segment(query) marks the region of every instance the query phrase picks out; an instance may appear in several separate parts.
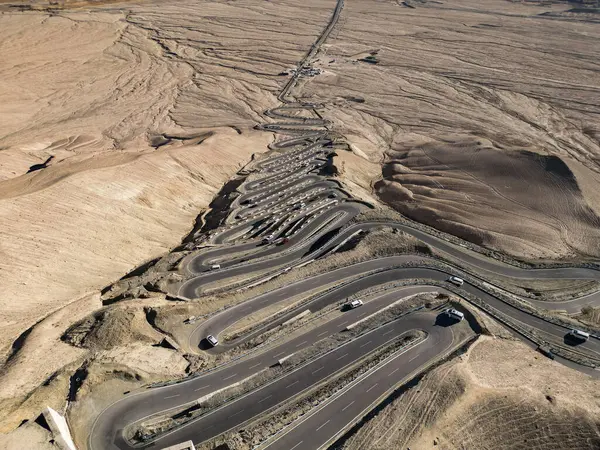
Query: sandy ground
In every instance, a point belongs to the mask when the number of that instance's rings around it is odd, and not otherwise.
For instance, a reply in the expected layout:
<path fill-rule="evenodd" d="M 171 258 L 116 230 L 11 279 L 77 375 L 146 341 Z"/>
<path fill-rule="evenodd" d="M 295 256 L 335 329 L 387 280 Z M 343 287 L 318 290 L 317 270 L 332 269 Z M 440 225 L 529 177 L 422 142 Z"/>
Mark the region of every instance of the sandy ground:
<path fill-rule="evenodd" d="M 0 435 L 0 448 L 9 450 L 23 448 L 23 443 L 27 441 L 27 447 L 31 449 L 40 450 L 57 450 L 60 448 L 51 442 L 52 437 L 50 432 L 41 427 L 35 423 L 31 424 L 27 423 L 22 426 L 12 434 L 8 435 Z"/>
<path fill-rule="evenodd" d="M 486 337 L 479 340 L 466 355 L 442 365 L 430 372 L 418 385 L 390 403 L 344 444 L 343 449 L 367 448 L 378 449 L 404 448 L 417 449 L 463 449 L 467 448 L 498 449 L 552 449 L 556 448 L 587 449 L 597 448 L 600 442 L 598 419 L 600 415 L 600 400 L 597 381 L 545 358 L 522 343 L 504 339 Z"/>
<path fill-rule="evenodd" d="M 327 103 L 323 115 L 334 122 L 334 129 L 347 137 L 355 154 L 383 167 L 380 172 L 361 184 L 369 192 L 374 189 L 379 198 L 408 216 L 464 238 L 527 259 L 562 259 L 600 256 L 600 201 L 597 188 L 600 181 L 599 108 L 600 102 L 598 28 L 588 14 L 563 14 L 567 4 L 545 5 L 499 0 L 409 1 L 414 8 L 402 6 L 403 2 L 366 1 L 349 1 L 342 14 L 342 24 L 317 65 L 326 71 L 303 86 L 306 97 Z M 373 55 L 377 64 L 363 61 Z"/>
<path fill-rule="evenodd" d="M 137 374 L 122 366 L 113 367 L 96 365 L 91 367 L 87 381 L 82 387 L 79 400 L 71 406 L 71 411 L 69 415 L 69 423 L 74 442 L 85 443 L 93 423 L 93 419 L 112 403 L 122 397 L 125 392 L 134 390 L 143 384 L 135 378 Z"/>
<path fill-rule="evenodd" d="M 34 448 L 52 448 L 47 435 L 31 422 L 46 404 L 62 410 L 71 375 L 93 351 L 96 361 L 74 407 L 76 433 L 85 440 L 86 420 L 116 393 L 146 381 L 184 375 L 188 363 L 179 353 L 150 345 L 161 337 L 142 317 L 143 306 L 164 307 L 163 298 L 135 301 L 135 312 L 122 312 L 101 322 L 87 341 L 74 346 L 60 340 L 65 330 L 101 307 L 98 290 L 136 266 L 178 244 L 221 186 L 256 152 L 263 152 L 273 136 L 252 130 L 264 110 L 276 104 L 275 94 L 286 78 L 278 74 L 296 63 L 329 18 L 334 1 L 200 1 L 123 3 L 99 2 L 89 11 L 84 1 L 63 2 L 81 9 L 44 11 L 47 2 L 36 3 L 37 12 L 3 8 L 0 17 L 0 228 L 0 362 L 0 432 L 15 431 L 0 438 L 0 448 L 17 448 L 25 435 Z M 318 65 L 326 72 L 305 85 L 304 93 L 326 100 L 325 116 L 348 138 L 353 153 L 340 151 L 335 163 L 352 193 L 368 201 L 383 200 L 405 214 L 474 241 L 526 258 L 564 258 L 599 254 L 599 108 L 597 27 L 581 16 L 559 16 L 566 6 L 534 6 L 500 1 L 412 2 L 417 8 L 401 7 L 401 2 L 347 1 L 341 22 Z M 500 388 L 470 366 L 459 373 L 491 402 Z M 546 373 L 560 373 L 553 362 L 532 361 L 541 384 Z M 448 419 L 432 432 L 449 443 L 455 423 Z M 461 400 L 459 414 L 475 414 L 477 396 Z M 482 426 L 473 420 L 467 433 L 475 442 L 483 436 Z M 561 420 L 580 413 L 559 392 L 555 398 L 570 411 Z M 319 263 L 289 276 L 294 280 L 320 267 Z M 492 347 L 489 358 L 507 354 L 508 348 Z M 348 255 L 335 255 L 330 264 L 348 263 Z M 417 446 L 434 435 L 411 436 Z M 560 14 L 556 20 L 538 15 L 548 11 Z M 358 60 L 374 55 L 378 65 Z M 188 310 L 205 312 L 212 304 Z M 570 384 L 581 381 L 568 372 Z M 401 244 L 409 251 L 415 242 Z"/>
<path fill-rule="evenodd" d="M 3 295 L 0 317 L 0 347 L 5 359 L 19 334 L 43 319 L 24 340 L 30 358 L 46 369 L 14 370 L 18 354 L 2 369 L 0 399 L 10 399 L 17 384 L 19 395 L 24 395 L 61 366 L 81 357 L 81 351 L 61 344 L 57 338 L 71 324 L 100 306 L 96 292 L 137 265 L 175 246 L 190 229 L 197 214 L 206 207 L 219 188 L 257 152 L 265 151 L 273 136 L 252 130 L 263 110 L 276 103 L 275 94 L 285 78 L 278 74 L 296 62 L 327 19 L 331 4 L 316 4 L 308 11 L 305 5 L 274 2 L 181 2 L 166 4 L 157 2 L 48 12 L 4 12 L 0 16 L 0 123 L 0 283 Z M 46 352 L 35 349 L 40 344 Z"/>

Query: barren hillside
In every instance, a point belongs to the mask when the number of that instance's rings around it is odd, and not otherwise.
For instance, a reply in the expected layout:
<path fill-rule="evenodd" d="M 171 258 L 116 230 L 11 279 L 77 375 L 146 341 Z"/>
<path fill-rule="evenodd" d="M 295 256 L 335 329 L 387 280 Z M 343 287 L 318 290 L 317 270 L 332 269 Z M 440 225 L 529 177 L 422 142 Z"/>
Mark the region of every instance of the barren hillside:
<path fill-rule="evenodd" d="M 319 64 L 326 72 L 305 85 L 307 95 L 329 103 L 325 115 L 334 122 L 334 127 L 349 138 L 354 153 L 382 166 L 381 174 L 363 185 L 403 214 L 469 240 L 528 259 L 596 258 L 600 253 L 600 199 L 597 188 L 600 178 L 600 74 L 597 15 L 568 12 L 568 4 L 545 5 L 498 0 L 418 1 L 396 2 L 365 1 L 348 3 L 342 15 L 343 27 L 329 45 Z"/>
<path fill-rule="evenodd" d="M 594 449 L 600 445 L 600 425 L 597 420 L 600 407 L 597 381 L 545 358 L 521 343 L 510 340 L 482 338 L 466 355 L 437 367 L 417 385 L 389 404 L 362 427 L 341 446 L 345 449 L 398 449 L 402 448 L 419 449 L 500 449 Z"/>
<path fill-rule="evenodd" d="M 206 314 L 230 299 L 177 309 L 162 294 L 101 308 L 99 291 L 131 270 L 178 245 L 221 188 L 255 153 L 264 152 L 276 136 L 253 128 L 266 120 L 262 112 L 279 103 L 276 96 L 288 78 L 287 70 L 299 61 L 329 20 L 336 0 L 115 1 L 111 0 L 0 1 L 0 293 L 0 434 L 0 447 L 17 448 L 28 439 L 35 448 L 53 448 L 49 435 L 31 423 L 45 405 L 62 409 L 80 370 L 87 371 L 87 381 L 77 393 L 76 439 L 85 442 L 91 418 L 107 403 L 144 382 L 183 376 L 204 362 L 158 344 L 175 320 L 180 328 L 184 317 Z M 340 19 L 316 65 L 324 71 L 299 87 L 303 97 L 324 103 L 322 114 L 349 143 L 349 153 L 337 148 L 335 164 L 345 188 L 358 198 L 385 203 L 407 216 L 482 245 L 526 259 L 585 260 L 600 258 L 600 33 L 597 16 L 572 10 L 570 5 L 497 0 L 347 0 Z M 600 447 L 598 382 L 548 360 L 516 342 L 483 338 L 465 357 L 440 366 L 346 442 L 347 448 L 499 448 L 508 443 L 512 448 L 596 448 Z M 395 232 L 372 233 L 380 253 L 429 250 Z M 338 253 L 331 259 L 290 272 L 295 278 L 346 259 Z M 165 307 L 157 323 L 148 317 L 148 309 Z M 353 257 L 368 255 L 363 242 Z"/>
<path fill-rule="evenodd" d="M 275 104 L 277 91 L 286 78 L 280 74 L 299 59 L 327 19 L 333 2 L 317 2 L 311 6 L 281 2 L 183 2 L 124 3 L 91 9 L 24 11 L 4 5 L 0 20 L 0 170 L 0 288 L 3 292 L 0 317 L 2 360 L 11 353 L 11 345 L 30 325 L 49 317 L 17 340 L 8 364 L 2 370 L 0 398 L 22 395 L 81 354 L 57 340 L 71 319 L 75 321 L 100 306 L 96 291 L 140 264 L 179 243 L 218 190 L 256 152 L 263 152 L 273 136 L 252 130 L 263 110 Z M 41 364 L 37 369 L 27 366 L 33 358 Z"/>

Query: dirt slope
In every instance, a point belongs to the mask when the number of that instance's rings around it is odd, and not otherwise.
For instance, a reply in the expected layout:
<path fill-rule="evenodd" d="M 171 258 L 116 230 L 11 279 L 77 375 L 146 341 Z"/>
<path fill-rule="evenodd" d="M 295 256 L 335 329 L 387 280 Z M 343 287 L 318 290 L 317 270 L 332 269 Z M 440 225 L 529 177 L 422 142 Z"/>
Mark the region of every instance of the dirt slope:
<path fill-rule="evenodd" d="M 598 236 L 600 205 L 597 186 L 600 181 L 600 73 L 598 40 L 600 32 L 589 14 L 566 13 L 568 4 L 545 5 L 499 0 L 483 0 L 382 2 L 368 1 L 348 2 L 342 14 L 342 25 L 317 65 L 326 72 L 305 84 L 306 95 L 329 105 L 323 114 L 334 122 L 334 128 L 349 138 L 353 153 L 383 167 L 381 173 L 362 186 L 399 211 L 419 221 L 525 259 L 559 259 L 599 257 Z"/>
<path fill-rule="evenodd" d="M 473 449 L 594 449 L 600 445 L 600 400 L 597 381 L 545 358 L 521 343 L 502 339 L 481 338 L 467 355 L 442 365 L 431 372 L 416 386 L 388 405 L 344 444 L 343 449 L 374 449 Z"/>
<path fill-rule="evenodd" d="M 68 326 L 101 306 L 96 292 L 140 264 L 177 245 L 222 185 L 257 152 L 265 151 L 273 136 L 252 130 L 264 110 L 276 103 L 276 94 L 287 77 L 279 74 L 297 62 L 329 17 L 333 2 L 294 3 L 244 1 L 234 2 L 140 2 L 73 10 L 63 9 L 28 11 L 3 6 L 0 20 L 0 182 L 0 361 L 9 360 L 0 371 L 0 399 L 13 404 L 12 396 L 23 397 L 63 366 L 79 360 L 84 352 L 58 340 Z"/>
<path fill-rule="evenodd" d="M 450 142 L 425 144 L 405 151 L 388 152 L 389 161 L 383 168 L 383 180 L 375 185 L 376 191 L 383 200 L 402 213 L 422 222 L 434 224 L 437 228 L 471 241 L 497 248 L 511 248 L 513 252 L 532 258 L 542 254 L 549 258 L 559 259 L 565 256 L 600 255 L 600 220 L 584 199 L 575 176 L 561 159 L 555 156 L 542 155 L 525 150 L 501 151 L 480 141 L 466 140 Z"/>

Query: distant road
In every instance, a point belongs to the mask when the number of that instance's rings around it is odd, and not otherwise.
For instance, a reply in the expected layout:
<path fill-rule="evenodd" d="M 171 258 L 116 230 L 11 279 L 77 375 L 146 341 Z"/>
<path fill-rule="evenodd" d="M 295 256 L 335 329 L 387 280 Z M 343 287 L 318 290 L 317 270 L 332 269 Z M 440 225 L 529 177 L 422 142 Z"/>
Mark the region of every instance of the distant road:
<path fill-rule="evenodd" d="M 355 223 L 355 218 L 369 206 L 352 198 L 337 181 L 325 175 L 329 157 L 335 150 L 334 139 L 316 111 L 320 105 L 287 99 L 301 75 L 299 69 L 282 90 L 278 98 L 284 103 L 266 114 L 283 122 L 266 124 L 258 128 L 286 135 L 285 139 L 271 145 L 276 154 L 254 163 L 255 177 L 243 183 L 225 222 L 202 243 L 215 247 L 202 249 L 184 259 L 183 270 L 188 277 L 173 294 L 193 299 L 216 287 L 224 288 L 241 279 L 275 275 L 322 257 L 359 233 L 389 226 L 408 233 L 455 261 L 456 265 L 445 271 L 426 267 L 438 260 L 416 255 L 403 255 L 377 258 L 321 273 L 268 292 L 214 315 L 191 329 L 187 338 L 192 348 L 198 348 L 208 334 L 217 336 L 236 322 L 254 312 L 316 289 L 336 286 L 307 303 L 232 341 L 208 350 L 213 353 L 222 353 L 242 344 L 308 309 L 313 313 L 365 290 L 396 282 L 415 280 L 430 284 L 389 288 L 365 302 L 364 306 L 347 312 L 292 339 L 282 340 L 265 350 L 258 349 L 245 357 L 214 370 L 169 386 L 138 390 L 125 396 L 102 411 L 93 425 L 88 442 L 91 450 L 134 449 L 122 433 L 131 424 L 151 415 L 187 404 L 212 392 L 242 380 L 272 365 L 285 356 L 301 351 L 342 330 L 348 325 L 406 296 L 426 292 L 468 292 L 513 322 L 533 330 L 544 339 L 559 343 L 570 330 L 517 308 L 477 285 L 498 275 L 520 279 L 567 279 L 600 280 L 600 272 L 593 268 L 576 267 L 525 269 L 498 261 L 403 223 L 382 220 Z M 414 330 L 425 331 L 426 338 L 398 355 L 389 363 L 350 388 L 322 409 L 295 424 L 270 445 L 269 449 L 308 450 L 319 448 L 360 417 L 373 402 L 396 384 L 457 345 L 452 329 L 436 323 L 436 313 L 422 311 L 409 314 L 341 346 L 274 381 L 144 445 L 135 448 L 159 449 L 188 440 L 199 443 L 242 425 L 323 381 L 393 340 Z M 574 314 L 584 305 L 600 306 L 600 291 L 564 303 L 523 299 L 538 308 L 564 310 Z M 336 24 L 344 3 L 338 0 L 329 23 L 298 66 L 307 68 Z M 463 269 L 465 284 L 458 290 L 437 286 Z M 592 338 L 579 347 L 600 360 L 600 340 Z M 556 358 L 561 362 L 597 377 L 599 372 Z M 279 238 L 286 241 L 276 246 L 272 241 Z M 221 268 L 210 270 L 215 263 Z"/>

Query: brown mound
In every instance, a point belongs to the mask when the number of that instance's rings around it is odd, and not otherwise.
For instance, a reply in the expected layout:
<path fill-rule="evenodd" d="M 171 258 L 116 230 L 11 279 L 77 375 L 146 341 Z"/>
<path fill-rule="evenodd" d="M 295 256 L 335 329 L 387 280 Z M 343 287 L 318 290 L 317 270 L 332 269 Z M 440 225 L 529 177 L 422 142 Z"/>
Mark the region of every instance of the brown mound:
<path fill-rule="evenodd" d="M 156 343 L 162 336 L 157 331 L 153 329 L 146 319 L 144 311 L 140 309 L 124 308 L 113 308 L 100 311 L 88 317 L 82 321 L 74 325 L 63 335 L 62 340 L 77 346 L 97 350 L 103 350 L 138 342 Z"/>
<path fill-rule="evenodd" d="M 566 164 L 556 156 L 542 155 L 524 150 L 500 151 L 477 140 L 458 140 L 449 142 L 435 142 L 391 152 L 383 170 L 383 179 L 374 186 L 383 200 L 402 213 L 414 219 L 476 243 L 508 252 L 533 257 L 559 258 L 585 255 L 600 256 L 600 220 L 588 206 L 581 193 L 574 175 Z"/>
<path fill-rule="evenodd" d="M 561 258 L 598 254 L 597 233 L 590 230 L 590 222 L 598 228 L 598 222 L 589 218 L 579 192 L 569 198 L 572 185 L 557 166 L 558 160 L 547 159 L 548 171 L 539 160 L 533 178 L 527 179 L 532 157 L 518 153 L 522 149 L 559 157 L 573 172 L 587 205 L 600 215 L 600 197 L 597 189 L 600 178 L 599 106 L 597 25 L 584 16 L 553 16 L 571 8 L 565 4 L 475 0 L 386 2 L 367 0 L 345 3 L 342 18 L 343 25 L 327 44 L 327 53 L 314 65 L 334 75 L 314 78 L 304 86 L 304 95 L 328 105 L 322 113 L 347 140 L 353 153 L 376 164 L 396 164 L 385 184 L 385 199 L 392 198 L 394 206 L 445 229 L 524 258 Z M 433 142 L 431 156 L 456 150 L 461 158 L 481 158 L 475 151 L 478 140 L 480 147 L 505 151 L 509 157 L 498 162 L 493 158 L 472 162 L 464 174 L 455 168 L 464 160 L 448 160 L 444 153 L 439 165 L 419 153 L 420 146 Z M 410 169 L 394 159 L 411 150 L 409 161 L 423 160 L 433 174 L 421 172 L 409 175 Z M 512 172 L 511 164 L 520 166 L 510 184 L 514 192 L 493 192 L 491 188 L 502 188 Z M 376 65 L 355 62 L 375 49 L 379 49 Z M 556 206 L 548 200 L 558 193 L 562 197 Z M 464 187 L 472 200 L 455 192 Z M 419 208 L 401 202 L 422 201 Z M 360 185 L 369 192 L 373 186 L 369 181 Z M 479 162 L 489 164 L 487 171 L 475 165 Z M 362 98 L 365 102 L 352 102 L 347 98 Z M 516 194 L 507 200 L 498 195 Z M 539 189 L 535 187 L 538 179 L 544 179 Z M 549 203 L 549 210 L 539 213 Z M 498 167 L 504 172 L 495 176 Z"/>

